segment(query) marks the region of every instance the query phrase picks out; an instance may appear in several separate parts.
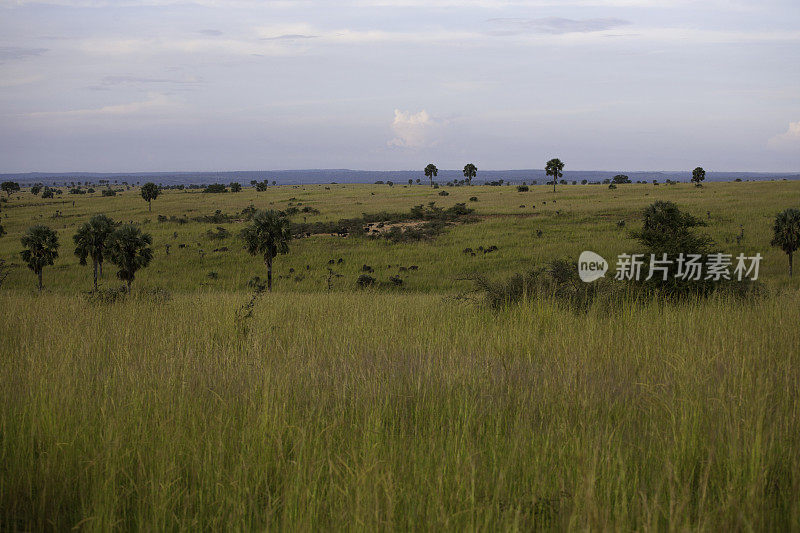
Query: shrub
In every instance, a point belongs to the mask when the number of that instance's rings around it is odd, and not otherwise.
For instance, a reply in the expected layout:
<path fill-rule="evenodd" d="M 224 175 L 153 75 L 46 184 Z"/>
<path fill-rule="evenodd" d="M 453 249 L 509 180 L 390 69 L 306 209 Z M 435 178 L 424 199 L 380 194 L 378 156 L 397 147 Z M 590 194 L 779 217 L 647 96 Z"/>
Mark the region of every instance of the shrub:
<path fill-rule="evenodd" d="M 231 235 L 229 231 L 223 227 L 217 225 L 216 230 L 207 230 L 206 235 L 209 239 L 214 240 L 222 240 L 227 238 Z"/>
<path fill-rule="evenodd" d="M 529 187 L 526 185 L 521 185 L 517 186 L 517 191 L 520 192 L 527 192 L 529 191 Z"/>
<path fill-rule="evenodd" d="M 469 201 L 472 202 L 478 202 L 478 198 L 475 196 L 473 196 L 469 198 Z"/>
<path fill-rule="evenodd" d="M 359 288 L 364 288 L 373 286 L 376 282 L 375 278 L 367 274 L 362 274 L 357 279 L 356 283 Z"/>
<path fill-rule="evenodd" d="M 108 188 L 102 190 L 101 195 L 104 197 L 112 197 L 117 195 L 116 191 L 112 189 Z"/>
<path fill-rule="evenodd" d="M 621 285 L 605 278 L 592 283 L 583 283 L 578 275 L 577 262 L 570 259 L 558 259 L 549 262 L 543 267 L 539 267 L 522 274 L 515 274 L 504 280 L 493 282 L 482 276 L 472 276 L 478 290 L 484 293 L 486 304 L 495 309 L 506 307 L 524 300 L 538 298 L 551 298 L 564 304 L 575 311 L 587 311 L 599 296 L 622 296 Z"/>
<path fill-rule="evenodd" d="M 439 196 L 449 196 L 449 192 L 443 190 L 439 192 Z"/>
<path fill-rule="evenodd" d="M 220 184 L 211 184 L 207 185 L 203 192 L 206 193 L 225 193 L 229 191 L 224 184 Z"/>

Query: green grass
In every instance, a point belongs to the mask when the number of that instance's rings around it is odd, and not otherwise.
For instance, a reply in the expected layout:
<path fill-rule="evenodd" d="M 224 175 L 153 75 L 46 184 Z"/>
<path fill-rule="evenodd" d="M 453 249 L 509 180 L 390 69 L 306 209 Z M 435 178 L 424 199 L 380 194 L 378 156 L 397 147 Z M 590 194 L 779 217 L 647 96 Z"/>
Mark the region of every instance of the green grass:
<path fill-rule="evenodd" d="M 290 253 L 275 261 L 277 291 L 314 292 L 327 288 L 327 260 L 342 258 L 346 261 L 334 269 L 343 275 L 334 282 L 337 290 L 352 290 L 362 264 L 375 267 L 377 278 L 384 281 L 399 271 L 399 266 L 419 265 L 420 270 L 404 274 L 404 290 L 416 292 L 457 293 L 471 286 L 460 278 L 476 273 L 499 277 L 530 268 L 533 264 L 564 256 L 576 257 L 583 250 L 592 249 L 612 261 L 618 253 L 637 251 L 637 245 L 629 236 L 629 230 L 639 226 L 642 208 L 656 200 L 670 200 L 709 222 L 708 233 L 729 253 L 762 253 L 762 278 L 778 285 L 800 288 L 800 278 L 788 280 L 786 254 L 769 246 L 772 222 L 777 211 L 800 204 L 800 182 L 710 183 L 699 189 L 691 185 L 626 185 L 612 191 L 603 186 L 562 186 L 555 195 L 545 185 L 533 186 L 530 192 L 518 193 L 515 187 L 447 187 L 450 196 L 440 197 L 438 191 L 424 186 L 326 185 L 274 187 L 262 194 L 248 188 L 239 193 L 205 194 L 198 191 L 167 191 L 153 203 L 152 213 L 136 188 L 111 198 L 94 195 L 64 195 L 62 199 L 42 200 L 25 191 L 2 205 L 2 222 L 8 234 L 0 239 L 0 258 L 16 264 L 3 288 L 35 290 L 35 276 L 21 264 L 19 238 L 33 223 L 45 223 L 58 231 L 61 243 L 60 256 L 55 265 L 44 270 L 44 283 L 50 292 L 74 293 L 91 289 L 91 267 L 81 267 L 73 253 L 72 237 L 78 226 L 92 215 L 101 212 L 119 221 L 143 223 L 143 230 L 153 235 L 155 256 L 153 264 L 138 275 L 134 286 L 190 293 L 199 290 L 243 290 L 252 275 L 264 276 L 262 259 L 249 257 L 236 235 L 244 223 L 220 224 L 234 235 L 228 239 L 214 242 L 204 234 L 218 224 L 157 222 L 157 216 L 210 215 L 216 210 L 233 214 L 252 204 L 258 208 L 285 209 L 291 198 L 321 210 L 319 215 L 306 216 L 307 221 L 332 220 L 383 211 L 407 212 L 412 206 L 433 201 L 445 207 L 464 201 L 482 218 L 478 223 L 455 226 L 433 242 L 400 244 L 349 237 L 317 236 L 293 241 Z M 472 257 L 461 253 L 466 247 L 498 245 L 498 252 Z M 118 286 L 112 265 L 107 265 L 104 286 Z M 742 224 L 746 238 L 739 244 L 735 243 Z M 208 272 L 218 273 L 218 279 L 209 279 Z M 626 228 L 617 227 L 619 220 L 626 220 Z M 165 244 L 171 245 L 171 254 L 166 256 Z M 478 196 L 479 202 L 468 202 L 470 196 Z M 212 252 L 224 246 L 228 252 Z M 57 209 L 63 216 L 52 218 Z M 303 214 L 293 219 L 302 222 Z"/>
<path fill-rule="evenodd" d="M 788 279 L 785 255 L 768 247 L 774 213 L 800 203 L 800 182 L 769 182 L 666 186 L 562 187 L 555 197 L 542 185 L 522 194 L 511 188 L 450 188 L 446 199 L 424 187 L 314 186 L 220 195 L 170 191 L 154 202 L 152 214 L 134 190 L 114 198 L 77 197 L 44 201 L 24 193 L 1 205 L 6 236 L 0 238 L 0 257 L 19 264 L 19 236 L 39 219 L 60 230 L 61 258 L 45 271 L 46 291 L 36 294 L 34 275 L 18 264 L 0 291 L 0 530 L 266 530 L 525 530 L 538 529 L 667 530 L 800 530 L 800 302 L 797 279 Z M 474 272 L 501 277 L 549 259 L 592 249 L 607 257 L 636 249 L 627 232 L 638 225 L 640 208 L 657 199 L 669 199 L 710 222 L 707 230 L 728 252 L 762 252 L 765 295 L 748 301 L 719 297 L 690 302 L 627 302 L 611 310 L 601 305 L 579 314 L 548 300 L 533 300 L 499 311 L 453 297 L 471 286 L 457 278 Z M 481 222 L 450 228 L 433 242 L 404 244 L 321 236 L 291 242 L 291 254 L 277 258 L 276 275 L 309 264 L 314 268 L 304 280 L 279 279 L 275 293 L 258 296 L 250 319 L 238 312 L 250 299 L 245 281 L 264 272 L 262 262 L 247 256 L 236 239 L 211 244 L 202 235 L 215 224 L 158 224 L 156 216 L 238 211 L 250 204 L 284 208 L 291 197 L 320 209 L 320 221 L 385 210 L 397 212 L 433 199 L 445 207 L 474 195 Z M 75 226 L 97 212 L 142 223 L 153 234 L 156 260 L 137 278 L 132 295 L 109 305 L 88 301 L 92 273 L 71 254 Z M 400 289 L 356 291 L 355 280 L 362 264 L 371 264 L 383 280 L 399 265 L 419 264 Z M 328 258 L 346 259 L 333 292 L 324 291 Z M 490 255 L 464 256 L 462 248 L 496 244 L 500 249 Z M 198 258 L 196 241 L 206 250 L 225 245 L 231 252 Z M 165 242 L 192 243 L 191 249 L 164 254 Z M 118 286 L 109 264 L 103 284 Z M 166 288 L 166 299 L 144 290 Z M 746 240 L 734 243 L 742 223 Z M 59 208 L 65 218 L 48 219 Z M 234 234 L 241 224 L 225 224 Z"/>
<path fill-rule="evenodd" d="M 611 529 L 795 529 L 800 526 L 800 454 L 798 384 L 800 377 L 800 302 L 790 294 L 750 303 L 714 300 L 698 304 L 629 306 L 610 316 L 598 310 L 580 316 L 543 301 L 498 313 L 429 295 L 263 295 L 244 334 L 234 312 L 248 299 L 241 293 L 182 295 L 162 304 L 138 298 L 107 306 L 90 306 L 79 296 L 52 295 L 30 298 L 1 295 L 0 393 L 0 490 L 1 528 L 172 529 L 528 529 L 536 527 Z"/>

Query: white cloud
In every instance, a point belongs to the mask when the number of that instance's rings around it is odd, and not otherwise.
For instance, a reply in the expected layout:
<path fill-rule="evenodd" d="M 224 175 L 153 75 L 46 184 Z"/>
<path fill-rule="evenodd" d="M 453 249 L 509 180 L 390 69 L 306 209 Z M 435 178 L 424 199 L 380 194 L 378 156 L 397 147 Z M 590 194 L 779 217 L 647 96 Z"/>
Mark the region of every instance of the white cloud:
<path fill-rule="evenodd" d="M 433 131 L 437 127 L 437 122 L 432 119 L 425 109 L 417 113 L 409 112 L 405 112 L 395 109 L 394 112 L 394 119 L 391 125 L 395 137 L 388 142 L 389 146 L 401 147 L 415 149 L 430 145 L 432 143 Z"/>
<path fill-rule="evenodd" d="M 800 121 L 795 122 L 790 122 L 787 131 L 771 138 L 768 143 L 771 148 L 782 150 L 785 149 L 791 149 L 800 150 Z"/>
<path fill-rule="evenodd" d="M 27 116 L 33 118 L 83 117 L 97 117 L 110 116 L 133 115 L 138 114 L 145 111 L 163 109 L 170 106 L 170 101 L 165 95 L 159 94 L 150 94 L 148 100 L 93 108 L 80 109 L 60 111 L 44 111 L 28 113 Z"/>

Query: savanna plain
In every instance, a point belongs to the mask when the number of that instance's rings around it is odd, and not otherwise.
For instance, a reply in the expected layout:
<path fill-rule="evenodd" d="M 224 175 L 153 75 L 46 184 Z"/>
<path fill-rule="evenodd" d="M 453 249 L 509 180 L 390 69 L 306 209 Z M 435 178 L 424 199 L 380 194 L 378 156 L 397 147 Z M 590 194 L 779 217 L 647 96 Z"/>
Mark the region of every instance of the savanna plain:
<path fill-rule="evenodd" d="M 115 196 L 64 193 L 45 200 L 24 187 L 0 204 L 0 255 L 7 273 L 0 289 L 0 529 L 5 530 L 624 530 L 799 530 L 800 519 L 800 276 L 789 277 L 787 255 L 770 244 L 776 213 L 800 205 L 800 181 L 674 184 L 625 184 L 613 189 L 600 185 L 530 186 L 526 192 L 510 186 L 340 185 L 278 186 L 214 194 L 193 190 L 165 190 L 148 206 L 137 187 L 121 188 Z M 506 305 L 489 306 L 475 279 L 499 280 L 592 249 L 613 263 L 617 255 L 640 250 L 630 232 L 641 226 L 643 209 L 657 200 L 670 201 L 708 224 L 700 228 L 726 253 L 762 254 L 758 294 L 746 298 L 723 294 L 684 299 L 638 298 L 574 309 L 557 299 L 534 295 Z M 80 265 L 72 238 L 79 226 L 100 213 L 152 235 L 153 258 L 123 294 L 113 264 L 105 264 L 95 292 L 91 265 Z M 251 279 L 265 276 L 264 260 L 247 254 L 239 234 L 252 207 L 285 211 L 301 231 L 274 260 L 274 290 L 264 292 Z M 20 257 L 22 236 L 36 223 L 51 227 L 59 236 L 58 258 L 43 270 L 43 291 Z M 420 238 L 403 238 L 402 231 L 419 227 L 412 217 L 380 217 L 379 213 L 430 213 L 461 204 L 471 213 L 447 220 Z M 329 232 L 341 219 L 356 220 L 369 231 Z"/>

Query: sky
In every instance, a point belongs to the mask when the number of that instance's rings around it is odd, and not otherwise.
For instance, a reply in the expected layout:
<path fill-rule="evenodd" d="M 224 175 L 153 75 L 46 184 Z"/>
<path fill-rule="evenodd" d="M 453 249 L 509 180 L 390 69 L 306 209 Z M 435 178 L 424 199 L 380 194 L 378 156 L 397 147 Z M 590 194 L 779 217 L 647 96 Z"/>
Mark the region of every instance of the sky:
<path fill-rule="evenodd" d="M 708 171 L 800 172 L 800 2 L 796 0 L 229 0 L 0 0 L 0 172 L 92 172 L 199 171 L 341 168 L 379 170 L 418 169 L 433 161 L 439 168 L 456 169 L 471 161 L 483 169 L 542 168 L 548 159 L 559 156 L 570 170 L 682 170 L 702 166 Z"/>

